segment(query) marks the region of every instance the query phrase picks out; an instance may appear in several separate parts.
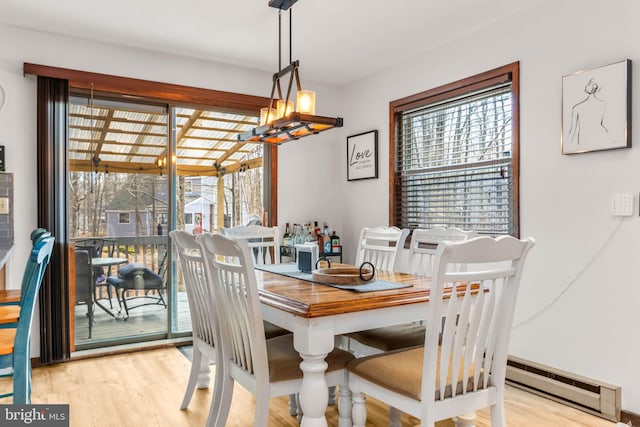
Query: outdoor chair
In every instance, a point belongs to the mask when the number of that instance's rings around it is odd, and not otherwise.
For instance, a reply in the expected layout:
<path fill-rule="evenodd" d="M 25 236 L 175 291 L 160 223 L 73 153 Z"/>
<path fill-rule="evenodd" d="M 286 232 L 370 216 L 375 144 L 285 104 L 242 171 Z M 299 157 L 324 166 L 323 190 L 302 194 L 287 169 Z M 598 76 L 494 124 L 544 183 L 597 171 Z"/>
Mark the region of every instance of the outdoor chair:
<path fill-rule="evenodd" d="M 31 403 L 30 397 L 31 393 L 31 359 L 30 346 L 33 317 L 37 296 L 45 271 L 50 259 L 54 243 L 54 237 L 48 236 L 36 241 L 32 249 L 23 277 L 23 285 L 25 289 L 20 307 L 20 312 L 16 327 L 0 329 L 0 377 L 12 378 L 12 391 L 0 395 L 0 398 L 13 396 L 13 404 L 27 405 Z"/>
<path fill-rule="evenodd" d="M 240 239 L 234 240 L 218 234 L 205 234 L 198 237 L 206 261 L 207 277 L 214 292 L 214 298 L 220 323 L 220 335 L 218 349 L 217 368 L 223 371 L 220 401 L 213 401 L 207 426 L 223 427 L 229 414 L 235 380 L 256 396 L 255 427 L 268 425 L 269 402 L 270 397 L 297 394 L 302 383 L 301 358 L 293 346 L 293 336 L 289 334 L 266 340 L 256 277 L 253 267 L 253 255 L 246 241 Z M 350 353 L 336 349 L 325 358 L 328 365 L 325 376 L 328 386 L 340 385 L 344 398 L 339 405 L 340 425 L 350 425 L 349 419 L 350 395 L 348 391 L 345 365 L 354 358 Z"/>
<path fill-rule="evenodd" d="M 92 282 L 94 281 L 93 270 L 91 258 L 92 258 L 91 248 L 76 247 L 75 252 L 75 297 L 74 301 L 76 305 L 83 304 L 87 305 L 88 331 L 88 338 L 92 338 L 92 329 L 94 321 L 94 287 Z"/>
<path fill-rule="evenodd" d="M 504 395 L 508 345 L 521 275 L 525 260 L 534 243 L 533 239 L 519 240 L 507 235 L 494 239 L 486 236 L 457 242 L 445 241 L 438 246 L 434 263 L 433 280 L 429 302 L 426 306 L 423 319 L 426 329 L 426 338 L 422 346 L 365 357 L 349 364 L 349 383 L 353 393 L 353 427 L 364 427 L 366 420 L 365 394 L 420 419 L 423 427 L 434 427 L 436 421 L 472 413 L 490 406 L 491 426 L 505 426 Z M 452 266 L 464 264 L 466 271 L 459 272 Z M 450 297 L 444 298 L 446 292 L 450 292 Z"/>
<path fill-rule="evenodd" d="M 124 320 L 128 319 L 130 310 L 141 307 L 151 305 L 161 305 L 166 308 L 167 304 L 163 294 L 166 290 L 165 270 L 166 268 L 167 250 L 160 260 L 157 273 L 139 263 L 129 263 L 118 269 L 118 275 L 107 276 L 107 282 L 115 288 L 120 302 L 124 308 L 125 313 Z M 135 300 L 143 300 L 143 302 L 130 306 L 129 302 Z M 129 291 L 133 291 L 133 296 L 128 296 Z"/>
<path fill-rule="evenodd" d="M 98 238 L 92 238 L 76 241 L 75 243 L 76 249 L 81 248 L 92 248 L 90 255 L 92 258 L 109 257 L 113 257 L 116 249 L 117 241 L 112 239 Z M 111 266 L 106 268 L 101 266 L 93 266 L 94 279 L 96 283 L 94 291 L 95 295 L 94 299 L 101 299 L 102 295 L 102 289 L 106 287 L 106 292 L 110 307 L 113 308 L 112 297 L 111 291 L 113 287 L 106 279 L 111 275 Z M 115 293 L 116 299 L 117 297 L 117 293 Z"/>

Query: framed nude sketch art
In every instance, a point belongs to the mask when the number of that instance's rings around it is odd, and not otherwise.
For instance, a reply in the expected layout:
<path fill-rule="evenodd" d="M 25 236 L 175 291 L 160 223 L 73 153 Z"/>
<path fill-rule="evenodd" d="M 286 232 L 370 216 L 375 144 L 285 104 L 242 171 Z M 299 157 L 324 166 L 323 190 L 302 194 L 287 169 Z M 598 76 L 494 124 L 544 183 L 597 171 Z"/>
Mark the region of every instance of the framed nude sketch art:
<path fill-rule="evenodd" d="M 563 76 L 562 83 L 562 123 L 561 146 L 562 154 L 571 154 L 631 147 L 631 61 L 627 60 L 592 69 L 578 72 Z"/>

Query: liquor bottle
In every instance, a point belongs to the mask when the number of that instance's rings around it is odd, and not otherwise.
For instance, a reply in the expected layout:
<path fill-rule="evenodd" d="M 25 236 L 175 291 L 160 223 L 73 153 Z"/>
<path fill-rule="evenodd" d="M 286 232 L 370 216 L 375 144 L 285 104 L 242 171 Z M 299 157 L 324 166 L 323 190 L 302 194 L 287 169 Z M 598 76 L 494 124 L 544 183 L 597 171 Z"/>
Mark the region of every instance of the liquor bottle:
<path fill-rule="evenodd" d="M 285 234 L 284 232 L 283 239 L 283 245 L 286 247 L 291 247 L 292 245 L 292 238 L 290 232 L 289 223 L 286 223 Z"/>
<path fill-rule="evenodd" d="M 337 236 L 335 231 L 334 230 L 331 236 L 331 247 L 332 253 L 337 254 L 341 252 L 340 240 L 339 236 Z"/>
<path fill-rule="evenodd" d="M 324 254 L 331 254 L 332 252 L 332 239 L 330 235 L 329 234 L 329 229 L 326 223 L 324 223 L 324 225 L 322 237 L 322 245 L 323 243 L 322 249 Z"/>

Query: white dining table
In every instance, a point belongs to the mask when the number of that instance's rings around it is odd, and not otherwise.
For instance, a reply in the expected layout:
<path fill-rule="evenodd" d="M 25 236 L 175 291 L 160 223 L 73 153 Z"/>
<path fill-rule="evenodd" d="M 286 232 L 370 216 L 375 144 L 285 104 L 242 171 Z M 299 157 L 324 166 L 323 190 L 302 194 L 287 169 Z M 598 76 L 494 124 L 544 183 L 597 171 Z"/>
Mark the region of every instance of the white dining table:
<path fill-rule="evenodd" d="M 400 273 L 378 273 L 378 278 L 391 282 L 410 283 L 411 287 L 383 291 L 359 292 L 344 290 L 256 269 L 264 320 L 291 331 L 294 336 L 294 346 L 302 358 L 303 383 L 300 392 L 300 403 L 303 414 L 301 426 L 306 427 L 327 427 L 325 415 L 328 404 L 327 384 L 324 375 L 327 366 L 324 359 L 333 349 L 337 335 L 380 327 L 417 321 L 424 318 L 429 298 L 430 278 Z M 475 413 L 456 418 L 457 427 L 471 427 L 475 425 Z M 340 427 L 348 427 L 349 423 L 341 419 Z"/>

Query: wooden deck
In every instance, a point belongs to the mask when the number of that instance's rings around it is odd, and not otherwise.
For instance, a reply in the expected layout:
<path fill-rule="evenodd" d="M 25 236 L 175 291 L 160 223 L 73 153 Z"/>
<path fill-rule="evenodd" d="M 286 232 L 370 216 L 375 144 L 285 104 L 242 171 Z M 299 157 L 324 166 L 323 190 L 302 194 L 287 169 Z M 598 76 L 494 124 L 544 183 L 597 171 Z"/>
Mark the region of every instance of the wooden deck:
<path fill-rule="evenodd" d="M 161 305 L 149 305 L 136 308 L 130 311 L 130 316 L 126 321 L 123 316 L 124 312 L 118 313 L 118 301 L 114 298 L 113 303 L 115 318 L 110 315 L 98 306 L 94 306 L 94 322 L 92 330 L 92 336 L 89 340 L 87 305 L 75 305 L 75 341 L 76 347 L 90 344 L 93 348 L 98 342 L 103 342 L 107 345 L 112 345 L 114 340 L 123 339 L 154 334 L 165 333 L 168 329 L 167 319 L 168 309 Z M 191 332 L 191 321 L 185 292 L 178 292 L 174 309 L 177 314 L 175 324 L 173 328 L 174 332 Z M 99 301 L 109 309 L 109 302 L 107 298 Z"/>

